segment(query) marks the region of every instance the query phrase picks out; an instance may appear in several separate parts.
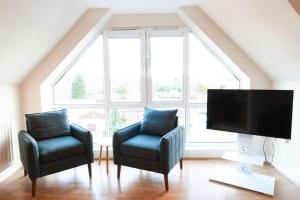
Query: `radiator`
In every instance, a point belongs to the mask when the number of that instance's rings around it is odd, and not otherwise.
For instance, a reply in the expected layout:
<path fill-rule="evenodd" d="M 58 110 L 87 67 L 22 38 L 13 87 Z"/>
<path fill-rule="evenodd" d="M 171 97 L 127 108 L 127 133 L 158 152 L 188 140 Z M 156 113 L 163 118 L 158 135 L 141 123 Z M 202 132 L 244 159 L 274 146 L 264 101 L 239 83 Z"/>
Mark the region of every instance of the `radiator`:
<path fill-rule="evenodd" d="M 12 132 L 11 125 L 9 124 L 3 124 L 5 125 L 0 125 L 0 171 L 4 170 L 5 169 L 12 164 L 14 158 L 13 157 L 13 147 L 12 136 Z"/>

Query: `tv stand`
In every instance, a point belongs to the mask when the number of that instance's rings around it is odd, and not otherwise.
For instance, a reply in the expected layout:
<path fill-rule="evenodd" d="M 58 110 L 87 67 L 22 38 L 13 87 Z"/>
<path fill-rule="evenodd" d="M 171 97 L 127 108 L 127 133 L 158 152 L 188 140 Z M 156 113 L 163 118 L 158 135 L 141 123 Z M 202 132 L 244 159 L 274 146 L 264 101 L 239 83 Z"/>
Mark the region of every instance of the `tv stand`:
<path fill-rule="evenodd" d="M 263 166 L 264 162 L 264 158 L 262 157 L 253 155 L 247 151 L 238 152 L 230 151 L 226 151 L 222 157 L 224 159 L 233 161 L 237 162 L 235 167 L 223 166 L 217 166 L 211 174 L 209 180 L 212 181 L 223 183 L 234 186 L 254 191 L 262 193 L 273 196 L 274 195 L 275 177 L 263 175 L 258 173 L 254 173 L 252 170 L 252 165 Z"/>

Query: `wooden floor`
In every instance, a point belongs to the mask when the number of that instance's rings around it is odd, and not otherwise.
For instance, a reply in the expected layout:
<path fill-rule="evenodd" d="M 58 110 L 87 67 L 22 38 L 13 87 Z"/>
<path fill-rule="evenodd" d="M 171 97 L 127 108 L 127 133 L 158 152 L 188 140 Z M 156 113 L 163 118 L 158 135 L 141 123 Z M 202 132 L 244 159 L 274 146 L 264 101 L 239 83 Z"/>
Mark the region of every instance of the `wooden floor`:
<path fill-rule="evenodd" d="M 0 172 L 4 171 L 6 169 L 11 165 L 9 164 L 0 164 Z"/>
<path fill-rule="evenodd" d="M 273 199 L 300 200 L 300 188 L 279 173 L 273 168 L 269 166 L 262 168 L 257 168 L 254 170 L 268 175 L 272 175 L 276 177 L 275 195 L 273 198 L 269 196 L 209 181 L 209 175 L 215 165 L 234 165 L 230 162 L 221 160 L 184 160 L 182 172 L 179 168 L 179 165 L 175 166 L 169 175 L 169 191 L 165 192 L 164 188 L 163 175 L 131 168 L 122 167 L 120 182 L 117 181 L 117 167 L 110 163 L 110 172 L 107 176 L 104 161 L 99 168 L 97 161 L 92 166 L 93 174 L 93 178 L 89 182 L 87 165 L 38 179 L 37 184 L 37 194 L 35 198 L 31 198 L 31 183 L 28 177 L 23 177 L 23 170 L 19 171 L 5 182 L 0 185 L 0 200 L 21 200 L 34 199 L 53 200 L 104 199 L 177 199 L 228 200 L 264 200 Z"/>

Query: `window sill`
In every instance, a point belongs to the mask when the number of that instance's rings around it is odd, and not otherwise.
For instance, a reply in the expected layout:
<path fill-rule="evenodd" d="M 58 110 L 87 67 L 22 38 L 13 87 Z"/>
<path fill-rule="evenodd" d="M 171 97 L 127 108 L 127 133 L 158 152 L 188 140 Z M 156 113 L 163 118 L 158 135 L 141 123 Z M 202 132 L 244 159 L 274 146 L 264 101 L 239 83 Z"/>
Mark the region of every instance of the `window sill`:
<path fill-rule="evenodd" d="M 229 146 L 223 146 L 215 147 L 217 146 L 205 147 L 186 147 L 185 149 L 184 158 L 221 158 L 225 152 L 231 150 L 235 150 L 237 149 L 236 145 L 233 145 Z M 94 154 L 96 159 L 100 158 L 99 157 L 100 150 L 100 146 L 98 145 L 94 145 Z M 113 156 L 112 148 L 110 146 L 109 151 L 109 158 L 112 158 Z M 106 154 L 106 149 L 103 149 L 102 152 L 102 158 L 105 158 Z"/>
<path fill-rule="evenodd" d="M 184 158 L 221 158 L 225 152 L 231 150 L 235 150 L 237 149 L 235 145 L 231 145 L 233 146 L 222 146 L 218 147 L 214 146 L 208 147 L 186 147 L 185 151 Z"/>

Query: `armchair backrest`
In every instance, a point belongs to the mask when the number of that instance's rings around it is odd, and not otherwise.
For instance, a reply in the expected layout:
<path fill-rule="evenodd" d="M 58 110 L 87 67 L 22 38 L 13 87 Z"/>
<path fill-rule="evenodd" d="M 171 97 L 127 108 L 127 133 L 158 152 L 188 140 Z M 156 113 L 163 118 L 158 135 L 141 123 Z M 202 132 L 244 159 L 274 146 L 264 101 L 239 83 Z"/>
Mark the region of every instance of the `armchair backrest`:
<path fill-rule="evenodd" d="M 176 127 L 177 127 L 177 117 L 176 115 L 178 110 L 157 110 L 146 108 L 145 107 L 144 113 L 144 117 L 141 123 L 141 128 L 140 132 L 143 134 L 147 134 L 161 136 L 165 135 L 167 133 Z"/>
<path fill-rule="evenodd" d="M 175 129 L 178 125 L 178 117 L 177 115 L 175 119 L 174 127 Z"/>
<path fill-rule="evenodd" d="M 67 110 L 63 109 L 65 110 L 54 111 L 41 113 L 27 114 L 25 115 L 26 119 L 27 132 L 35 139 L 38 140 L 56 137 L 62 136 L 66 136 L 71 134 L 69 123 L 67 115 Z"/>

